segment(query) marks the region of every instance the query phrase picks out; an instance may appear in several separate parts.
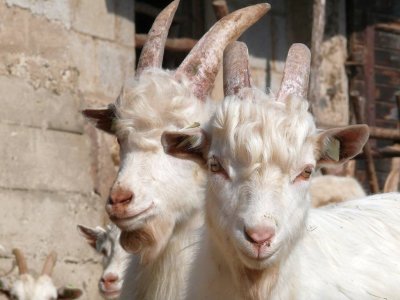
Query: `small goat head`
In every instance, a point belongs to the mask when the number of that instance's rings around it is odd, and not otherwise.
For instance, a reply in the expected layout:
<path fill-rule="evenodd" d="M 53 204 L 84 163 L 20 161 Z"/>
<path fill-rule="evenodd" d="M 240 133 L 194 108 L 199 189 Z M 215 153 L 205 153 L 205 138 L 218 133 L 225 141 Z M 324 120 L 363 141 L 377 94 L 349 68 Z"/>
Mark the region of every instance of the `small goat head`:
<path fill-rule="evenodd" d="M 157 256 L 165 247 L 175 230 L 199 211 L 202 205 L 205 178 L 202 169 L 192 162 L 178 160 L 165 154 L 160 144 L 160 138 L 163 131 L 185 127 L 197 121 L 208 119 L 210 115 L 207 98 L 216 76 L 224 48 L 270 9 L 268 4 L 258 4 L 237 11 L 220 20 L 204 35 L 175 72 L 161 70 L 161 66 L 165 42 L 172 19 L 179 2 L 175 0 L 162 11 L 153 24 L 139 60 L 136 75 L 132 82 L 126 84 L 116 102 L 105 109 L 96 110 L 88 109 L 83 112 L 86 117 L 92 120 L 97 127 L 116 136 L 120 144 L 121 164 L 119 172 L 112 189 L 106 208 L 111 220 L 122 230 L 121 244 L 128 252 L 141 254 L 142 261 L 148 261 Z"/>
<path fill-rule="evenodd" d="M 124 251 L 119 242 L 120 234 L 120 230 L 114 225 L 108 225 L 106 229 L 98 226 L 95 228 L 86 227 L 78 224 L 78 229 L 85 238 L 91 247 L 92 247 L 99 253 L 103 255 L 103 260 L 102 262 L 104 271 L 99 281 L 99 290 L 106 299 L 118 299 L 120 294 L 126 269 L 132 256 L 128 253 Z"/>
<path fill-rule="evenodd" d="M 13 251 L 19 271 L 19 277 L 8 287 L 2 287 L 0 291 L 7 295 L 10 299 L 23 300 L 44 300 L 67 299 L 74 299 L 78 298 L 82 295 L 82 291 L 79 289 L 74 289 L 66 287 L 62 287 L 57 290 L 51 277 L 52 272 L 55 265 L 57 256 L 53 250 L 47 257 L 40 275 L 36 278 L 28 273 L 28 269 L 26 260 L 21 250 L 15 248 Z"/>
<path fill-rule="evenodd" d="M 208 166 L 208 182 L 206 206 L 207 221 L 217 246 L 229 257 L 239 259 L 243 267 L 250 269 L 261 269 L 273 265 L 286 254 L 292 242 L 298 238 L 300 229 L 304 228 L 304 221 L 310 201 L 308 191 L 310 175 L 317 165 L 336 164 L 345 162 L 360 152 L 368 137 L 368 128 L 364 125 L 358 125 L 321 131 L 316 128 L 305 99 L 308 88 L 310 53 L 307 47 L 301 44 L 294 44 L 289 51 L 278 99 L 252 88 L 244 87 L 234 95 L 226 97 L 209 123 L 202 128 L 195 128 L 163 133 L 162 141 L 165 151 L 174 156 L 199 161 Z"/>

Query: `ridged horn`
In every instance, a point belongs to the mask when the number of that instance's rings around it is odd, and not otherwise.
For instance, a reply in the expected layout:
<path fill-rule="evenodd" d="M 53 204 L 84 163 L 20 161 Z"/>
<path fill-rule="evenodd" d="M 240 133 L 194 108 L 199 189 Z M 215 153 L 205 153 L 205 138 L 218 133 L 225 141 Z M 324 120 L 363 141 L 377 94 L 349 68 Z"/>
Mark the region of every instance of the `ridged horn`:
<path fill-rule="evenodd" d="M 47 257 L 43 266 L 42 270 L 41 275 L 47 275 L 51 277 L 52 272 L 56 263 L 57 257 L 57 255 L 55 251 L 51 251 L 49 255 Z"/>
<path fill-rule="evenodd" d="M 311 53 L 309 49 L 306 45 L 299 43 L 295 43 L 290 47 L 286 61 L 283 78 L 278 95 L 278 101 L 284 102 L 289 94 L 300 96 L 306 99 L 307 97 L 309 81 L 310 71 Z"/>
<path fill-rule="evenodd" d="M 16 248 L 12 250 L 12 252 L 15 257 L 16 262 L 18 267 L 19 273 L 21 275 L 26 274 L 28 273 L 28 269 L 25 257 L 20 249 Z"/>
<path fill-rule="evenodd" d="M 223 59 L 223 70 L 224 92 L 225 96 L 233 95 L 237 94 L 242 88 L 251 86 L 251 82 L 249 68 L 249 58 L 248 49 L 245 43 L 241 42 L 233 42 L 225 48 Z"/>
<path fill-rule="evenodd" d="M 215 80 L 225 47 L 236 39 L 248 28 L 263 16 L 270 8 L 269 3 L 263 3 L 254 5 L 235 11 L 221 19 L 202 37 L 178 68 L 175 74 L 177 79 L 185 76 L 192 82 L 192 91 L 200 100 L 204 100 L 211 89 Z"/>
<path fill-rule="evenodd" d="M 142 49 L 137 68 L 136 75 L 139 76 L 142 71 L 148 68 L 154 67 L 157 68 L 161 68 L 162 64 L 163 56 L 164 52 L 165 44 L 172 21 L 178 6 L 180 0 L 174 0 L 165 8 L 161 11 L 155 20 L 148 34 L 148 38 Z"/>

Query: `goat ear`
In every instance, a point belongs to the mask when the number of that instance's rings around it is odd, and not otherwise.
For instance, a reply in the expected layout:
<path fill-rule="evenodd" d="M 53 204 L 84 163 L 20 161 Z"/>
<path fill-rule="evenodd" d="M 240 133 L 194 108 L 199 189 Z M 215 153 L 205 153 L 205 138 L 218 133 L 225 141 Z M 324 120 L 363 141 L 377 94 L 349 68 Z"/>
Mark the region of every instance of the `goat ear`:
<path fill-rule="evenodd" d="M 65 286 L 60 288 L 57 291 L 58 295 L 57 299 L 62 299 L 66 300 L 75 299 L 79 298 L 83 293 L 81 289 L 76 288 L 66 287 Z"/>
<path fill-rule="evenodd" d="M 210 144 L 207 135 L 204 130 L 199 127 L 193 128 L 188 128 L 177 131 L 166 131 L 162 134 L 161 141 L 164 148 L 165 153 L 178 158 L 187 159 L 193 160 L 201 164 L 205 164 L 206 160 L 205 158 L 209 149 Z"/>
<path fill-rule="evenodd" d="M 10 295 L 11 297 L 10 292 L 10 287 L 4 279 L 0 278 L 0 294 L 3 294 L 9 297 Z"/>
<path fill-rule="evenodd" d="M 352 158 L 361 152 L 363 147 L 368 140 L 369 134 L 369 130 L 367 125 L 354 125 L 346 127 L 330 129 L 322 132 L 317 137 L 317 160 L 319 165 L 341 164 Z"/>
<path fill-rule="evenodd" d="M 95 250 L 96 248 L 96 242 L 101 239 L 103 238 L 106 233 L 106 231 L 102 228 L 98 226 L 99 227 L 94 228 L 86 227 L 82 225 L 77 225 L 77 227 L 82 236 L 85 237 L 85 238 L 91 247 L 92 246 Z"/>
<path fill-rule="evenodd" d="M 82 114 L 92 123 L 99 129 L 111 134 L 115 134 L 114 121 L 117 118 L 114 104 L 110 104 L 107 108 L 99 109 L 87 109 L 82 111 Z"/>

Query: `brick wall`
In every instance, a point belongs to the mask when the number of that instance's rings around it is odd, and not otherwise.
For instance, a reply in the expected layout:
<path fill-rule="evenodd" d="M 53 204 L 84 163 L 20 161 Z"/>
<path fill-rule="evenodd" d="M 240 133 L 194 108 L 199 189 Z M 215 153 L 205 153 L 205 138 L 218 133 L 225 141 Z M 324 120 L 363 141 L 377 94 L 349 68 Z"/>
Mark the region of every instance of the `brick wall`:
<path fill-rule="evenodd" d="M 92 251 L 78 234 L 76 224 L 80 223 L 92 226 L 105 224 L 104 202 L 115 173 L 111 150 L 114 141 L 112 137 L 100 133 L 85 123 L 80 114 L 81 108 L 105 105 L 116 98 L 125 77 L 132 72 L 134 64 L 134 42 L 133 1 L 65 0 L 54 1 L 36 0 L 0 0 L 0 136 L 2 141 L 0 149 L 0 243 L 7 251 L 0 258 L 0 271 L 10 269 L 12 260 L 10 252 L 13 247 L 19 247 L 26 253 L 29 267 L 39 271 L 47 253 L 53 249 L 59 254 L 54 276 L 57 285 L 70 284 L 82 288 L 86 294 L 81 299 L 98 299 L 97 282 L 101 272 L 100 257 Z"/>

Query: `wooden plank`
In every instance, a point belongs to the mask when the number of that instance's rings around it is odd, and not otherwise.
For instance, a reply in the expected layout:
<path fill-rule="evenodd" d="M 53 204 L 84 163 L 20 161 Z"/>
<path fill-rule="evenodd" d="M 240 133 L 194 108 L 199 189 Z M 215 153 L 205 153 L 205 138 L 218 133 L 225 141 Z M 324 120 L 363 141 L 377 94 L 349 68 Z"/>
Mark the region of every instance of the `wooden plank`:
<path fill-rule="evenodd" d="M 386 67 L 390 69 L 400 70 L 400 51 L 393 51 L 380 49 L 376 49 L 375 52 L 375 62 L 376 66 Z M 399 39 L 400 41 L 400 36 Z"/>
<path fill-rule="evenodd" d="M 370 132 L 370 138 L 382 139 L 386 139 L 391 140 L 396 142 L 400 142 L 400 129 L 392 129 L 379 127 L 369 126 Z"/>
<path fill-rule="evenodd" d="M 377 119 L 390 120 L 397 121 L 398 119 L 397 109 L 395 103 L 377 101 L 376 104 L 376 117 Z"/>
<path fill-rule="evenodd" d="M 377 83 L 375 87 L 375 96 L 377 101 L 383 102 L 387 102 L 394 103 L 395 101 L 395 93 L 399 91 L 399 87 L 392 87 L 385 85 L 379 84 Z"/>
<path fill-rule="evenodd" d="M 197 42 L 198 41 L 193 39 L 187 38 L 168 38 L 166 41 L 165 48 L 167 51 L 182 52 L 189 52 L 194 46 Z M 142 48 L 147 39 L 147 35 L 145 34 L 136 34 L 135 37 L 135 44 L 136 48 Z"/>
<path fill-rule="evenodd" d="M 383 31 L 378 31 L 376 32 L 375 41 L 375 47 L 390 49 L 395 50 L 400 50 L 400 36 L 397 34 L 392 33 Z"/>
<path fill-rule="evenodd" d="M 386 128 L 393 129 L 397 128 L 397 121 L 391 120 L 385 120 L 379 119 L 377 120 L 376 121 L 376 125 L 377 127 L 381 127 Z"/>
<path fill-rule="evenodd" d="M 400 70 L 395 70 L 377 66 L 374 68 L 376 84 L 377 83 L 382 84 L 384 84 L 388 86 L 399 87 L 400 85 Z"/>
<path fill-rule="evenodd" d="M 378 29 L 387 31 L 396 33 L 400 33 L 400 24 L 396 23 L 392 22 L 394 23 L 382 23 L 376 24 L 376 28 Z"/>

